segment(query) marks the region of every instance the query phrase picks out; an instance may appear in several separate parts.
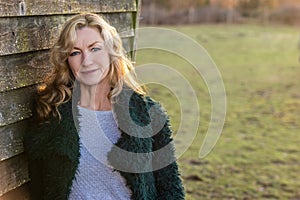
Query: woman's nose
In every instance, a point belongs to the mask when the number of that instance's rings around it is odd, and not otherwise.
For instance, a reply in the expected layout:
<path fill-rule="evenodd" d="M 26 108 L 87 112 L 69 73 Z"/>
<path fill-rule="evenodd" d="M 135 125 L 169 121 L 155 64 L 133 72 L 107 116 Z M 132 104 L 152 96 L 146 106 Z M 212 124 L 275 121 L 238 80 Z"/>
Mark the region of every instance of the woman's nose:
<path fill-rule="evenodd" d="M 86 67 L 92 64 L 92 56 L 90 52 L 85 51 L 84 53 L 83 51 L 83 57 L 82 66 L 85 67 Z"/>

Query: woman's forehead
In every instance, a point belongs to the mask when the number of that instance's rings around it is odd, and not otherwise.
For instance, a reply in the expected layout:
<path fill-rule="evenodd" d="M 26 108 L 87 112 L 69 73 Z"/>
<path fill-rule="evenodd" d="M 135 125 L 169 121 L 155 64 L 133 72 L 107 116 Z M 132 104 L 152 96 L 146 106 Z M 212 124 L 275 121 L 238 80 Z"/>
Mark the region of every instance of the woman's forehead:
<path fill-rule="evenodd" d="M 76 37 L 74 43 L 75 47 L 77 45 L 88 45 L 97 42 L 103 43 L 104 41 L 98 29 L 94 27 L 84 27 L 80 29 L 77 29 L 76 32 Z"/>
<path fill-rule="evenodd" d="M 101 37 L 101 35 L 99 29 L 96 27 L 84 26 L 86 27 L 78 28 L 77 28 L 75 32 L 76 32 L 77 38 L 79 37 L 83 37 L 85 38 L 93 36 L 94 37 Z"/>

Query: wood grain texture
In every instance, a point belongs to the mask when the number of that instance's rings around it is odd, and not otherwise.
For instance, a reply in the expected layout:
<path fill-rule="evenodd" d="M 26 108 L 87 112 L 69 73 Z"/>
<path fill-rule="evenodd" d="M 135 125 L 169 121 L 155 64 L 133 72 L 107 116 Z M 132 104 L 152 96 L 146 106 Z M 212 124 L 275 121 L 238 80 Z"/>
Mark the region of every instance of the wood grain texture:
<path fill-rule="evenodd" d="M 69 1 L 61 0 L 38 0 L 40 1 L 32 0 L 2 0 L 0 3 L 0 17 L 15 16 L 26 16 L 39 15 L 44 14 L 42 15 L 65 14 L 75 14 L 81 12 L 97 12 L 101 11 L 102 13 L 113 12 L 123 12 L 136 11 L 136 0 L 67 0 Z"/>
<path fill-rule="evenodd" d="M 31 86 L 31 87 L 22 88 L 17 90 L 13 90 L 8 92 L 4 92 L 0 93 L 0 103 L 1 107 L 0 114 L 0 127 L 3 126 L 7 125 L 23 120 L 32 116 L 32 98 L 36 91 L 36 87 L 35 86 Z"/>
<path fill-rule="evenodd" d="M 28 190 L 28 184 L 23 184 L 23 185 L 10 191 L 6 193 L 2 196 L 0 196 L 0 200 L 30 200 L 30 198 Z"/>
<path fill-rule="evenodd" d="M 7 91 L 27 86 L 32 85 L 41 81 L 45 75 L 51 71 L 49 60 L 49 51 L 38 51 L 36 52 L 32 52 L 20 54 L 15 54 L 8 56 L 0 56 L 0 92 Z"/>
<path fill-rule="evenodd" d="M 23 142 L 23 136 L 24 136 L 27 124 L 27 120 L 25 120 L 5 126 L 0 127 L 0 161 L 2 161 L 9 158 L 17 155 L 22 153 L 24 151 Z"/>
<path fill-rule="evenodd" d="M 136 33 L 139 26 L 139 21 L 141 10 L 141 0 L 136 0 L 137 11 L 132 13 L 133 17 L 132 16 L 133 22 L 133 26 L 134 34 L 135 36 L 138 34 Z M 137 44 L 137 37 L 135 37 L 132 40 L 132 46 L 131 51 L 132 49 L 131 56 L 132 60 L 136 60 Z"/>
<path fill-rule="evenodd" d="M 20 154 L 22 155 L 15 156 L 11 158 L 4 161 L 0 162 L 0 196 L 1 196 L 7 192 L 20 186 L 26 182 L 29 181 L 28 167 L 28 163 L 26 159 L 24 154 Z"/>
<path fill-rule="evenodd" d="M 73 15 L 55 15 L 53 16 L 26 17 L 20 18 L 0 18 L 0 55 L 8 55 L 18 53 L 22 53 L 32 51 L 42 50 L 49 49 L 57 38 L 64 22 L 69 19 Z M 132 14 L 130 13 L 112 13 L 103 15 L 110 23 L 111 25 L 115 26 L 121 37 L 128 37 L 134 35 L 133 27 Z"/>

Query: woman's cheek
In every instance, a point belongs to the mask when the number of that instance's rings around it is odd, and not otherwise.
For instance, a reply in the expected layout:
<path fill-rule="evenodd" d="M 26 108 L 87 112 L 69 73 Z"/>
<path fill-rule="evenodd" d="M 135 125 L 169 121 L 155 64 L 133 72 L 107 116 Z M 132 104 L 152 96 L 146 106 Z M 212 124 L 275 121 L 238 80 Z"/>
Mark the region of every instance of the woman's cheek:
<path fill-rule="evenodd" d="M 79 69 L 78 66 L 77 68 L 73 60 L 72 59 L 68 59 L 68 63 L 71 70 L 74 76 L 77 77 L 77 73 Z"/>

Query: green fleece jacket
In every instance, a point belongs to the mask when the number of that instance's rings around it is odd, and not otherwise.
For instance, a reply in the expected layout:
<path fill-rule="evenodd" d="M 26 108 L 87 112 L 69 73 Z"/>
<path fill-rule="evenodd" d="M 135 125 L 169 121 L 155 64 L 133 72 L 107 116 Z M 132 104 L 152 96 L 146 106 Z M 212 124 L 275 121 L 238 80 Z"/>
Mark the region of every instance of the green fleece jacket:
<path fill-rule="evenodd" d="M 177 200 L 184 199 L 184 190 L 175 159 L 171 135 L 172 133 L 170 126 L 169 119 L 166 113 L 159 104 L 148 97 L 143 96 L 133 92 L 129 97 L 125 95 L 119 95 L 113 106 L 114 117 L 121 132 L 121 137 L 108 154 L 108 160 L 113 167 L 125 178 L 127 186 L 131 189 L 132 193 L 131 199 L 136 200 Z M 67 200 L 69 195 L 74 178 L 79 164 L 80 150 L 80 142 L 76 125 L 77 114 L 76 107 L 72 107 L 72 102 L 71 100 L 58 107 L 61 114 L 61 121 L 56 118 L 52 118 L 47 122 L 37 124 L 34 117 L 24 138 L 24 147 L 28 157 L 29 165 L 29 172 L 31 180 L 29 183 L 30 193 L 33 200 Z M 162 121 L 165 122 L 160 126 Z"/>

